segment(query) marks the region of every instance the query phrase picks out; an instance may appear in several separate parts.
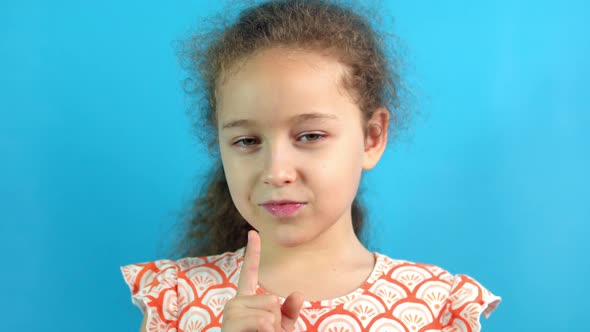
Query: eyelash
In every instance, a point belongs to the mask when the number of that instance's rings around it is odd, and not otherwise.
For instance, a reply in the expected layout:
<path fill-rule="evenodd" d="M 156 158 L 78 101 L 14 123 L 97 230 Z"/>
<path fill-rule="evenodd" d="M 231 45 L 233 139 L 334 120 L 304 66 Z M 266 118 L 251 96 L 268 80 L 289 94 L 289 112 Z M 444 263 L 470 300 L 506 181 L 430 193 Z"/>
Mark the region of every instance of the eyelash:
<path fill-rule="evenodd" d="M 311 142 L 308 144 L 314 144 L 317 142 L 324 140 L 328 136 L 320 133 L 309 133 L 307 134 L 302 135 L 299 137 L 312 136 L 318 136 L 320 137 L 314 140 L 308 142 Z M 255 138 L 250 137 L 246 137 L 248 138 L 243 138 L 234 142 L 232 145 L 237 146 L 240 148 L 247 148 L 252 146 L 254 145 L 243 145 L 237 144 L 246 140 L 251 140 Z"/>

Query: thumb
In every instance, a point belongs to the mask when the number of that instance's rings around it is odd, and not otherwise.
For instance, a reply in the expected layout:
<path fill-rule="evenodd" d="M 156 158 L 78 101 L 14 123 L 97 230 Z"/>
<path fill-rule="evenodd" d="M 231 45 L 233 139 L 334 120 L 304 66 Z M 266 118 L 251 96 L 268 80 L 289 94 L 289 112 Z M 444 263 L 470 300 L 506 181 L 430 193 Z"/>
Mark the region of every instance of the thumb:
<path fill-rule="evenodd" d="M 281 326 L 284 331 L 291 331 L 295 325 L 296 322 L 299 316 L 299 313 L 304 301 L 304 295 L 299 292 L 293 292 L 286 298 L 281 308 L 282 315 L 281 322 Z"/>

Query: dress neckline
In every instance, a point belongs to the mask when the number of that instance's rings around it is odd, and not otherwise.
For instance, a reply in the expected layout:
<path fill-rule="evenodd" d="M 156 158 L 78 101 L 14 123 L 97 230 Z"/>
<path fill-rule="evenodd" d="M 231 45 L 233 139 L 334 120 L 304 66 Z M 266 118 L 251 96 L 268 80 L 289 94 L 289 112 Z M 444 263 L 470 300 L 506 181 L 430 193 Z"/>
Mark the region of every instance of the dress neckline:
<path fill-rule="evenodd" d="M 307 308 L 331 308 L 343 303 L 351 301 L 361 296 L 365 290 L 369 288 L 376 280 L 380 278 L 383 272 L 385 256 L 377 252 L 372 252 L 375 259 L 375 264 L 369 276 L 359 287 L 344 295 L 332 298 L 312 301 L 305 300 L 302 305 L 302 309 Z M 256 286 L 256 294 L 272 294 L 259 284 Z M 246 248 L 240 248 L 240 257 L 243 257 Z M 282 305 L 285 300 L 285 298 L 277 295 Z M 241 266 L 243 259 L 240 264 Z"/>

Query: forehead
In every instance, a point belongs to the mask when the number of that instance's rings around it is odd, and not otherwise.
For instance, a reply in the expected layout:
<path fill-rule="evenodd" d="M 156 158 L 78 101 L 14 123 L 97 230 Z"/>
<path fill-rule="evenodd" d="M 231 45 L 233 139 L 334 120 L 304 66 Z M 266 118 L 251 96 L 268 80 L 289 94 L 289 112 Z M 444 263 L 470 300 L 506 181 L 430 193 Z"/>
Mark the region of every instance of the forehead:
<path fill-rule="evenodd" d="M 340 114 L 342 109 L 354 107 L 348 95 L 340 85 L 340 81 L 345 71 L 345 67 L 332 57 L 314 52 L 295 50 L 279 49 L 275 48 L 266 50 L 251 57 L 241 64 L 236 71 L 231 72 L 219 88 L 217 99 L 217 111 L 218 121 L 220 128 L 224 122 L 246 118 L 251 119 L 263 118 L 270 120 L 293 117 L 299 114 L 319 112 L 323 113 Z"/>

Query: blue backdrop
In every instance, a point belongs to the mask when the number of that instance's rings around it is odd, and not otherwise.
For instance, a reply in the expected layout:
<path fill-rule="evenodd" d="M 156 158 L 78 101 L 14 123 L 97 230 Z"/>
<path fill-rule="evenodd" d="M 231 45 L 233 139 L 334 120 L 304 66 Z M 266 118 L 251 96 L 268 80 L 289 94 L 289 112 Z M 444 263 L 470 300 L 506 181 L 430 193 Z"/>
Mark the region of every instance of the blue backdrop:
<path fill-rule="evenodd" d="M 584 1 L 497 0 L 480 2 L 454 0 L 446 1 L 389 1 L 384 7 L 396 20 L 384 23 L 404 41 L 408 75 L 417 95 L 416 105 L 427 115 L 416 119 L 408 139 L 391 144 L 377 168 L 367 173 L 364 186 L 372 223 L 370 249 L 398 258 L 437 264 L 452 272 L 471 275 L 504 300 L 488 320 L 483 320 L 484 331 L 580 331 L 586 328 L 589 265 L 590 177 L 589 91 L 590 83 L 590 5 Z M 191 197 L 210 161 L 192 134 L 189 120 L 184 113 L 189 103 L 181 88 L 182 73 L 172 43 L 204 18 L 223 7 L 208 1 L 54 1 L 13 0 L 0 2 L 0 251 L 2 255 L 0 309 L 2 331 L 137 331 L 142 317 L 132 303 L 118 266 L 162 258 L 169 246 L 169 234 L 178 212 Z"/>

